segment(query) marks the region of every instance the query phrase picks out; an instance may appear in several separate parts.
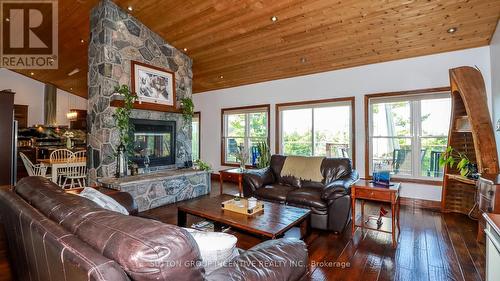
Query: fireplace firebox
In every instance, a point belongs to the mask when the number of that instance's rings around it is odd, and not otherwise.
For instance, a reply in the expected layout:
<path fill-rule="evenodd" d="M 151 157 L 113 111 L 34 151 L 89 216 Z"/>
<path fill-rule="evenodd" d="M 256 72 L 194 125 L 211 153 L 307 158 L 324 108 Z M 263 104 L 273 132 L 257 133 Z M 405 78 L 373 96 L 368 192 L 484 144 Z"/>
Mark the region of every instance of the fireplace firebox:
<path fill-rule="evenodd" d="M 133 145 L 132 154 L 129 159 L 140 167 L 144 167 L 149 161 L 149 167 L 174 165 L 175 163 L 176 122 L 174 121 L 146 120 L 142 119 L 130 119 L 130 121 L 133 125 L 134 129 L 131 133 L 131 137 Z"/>

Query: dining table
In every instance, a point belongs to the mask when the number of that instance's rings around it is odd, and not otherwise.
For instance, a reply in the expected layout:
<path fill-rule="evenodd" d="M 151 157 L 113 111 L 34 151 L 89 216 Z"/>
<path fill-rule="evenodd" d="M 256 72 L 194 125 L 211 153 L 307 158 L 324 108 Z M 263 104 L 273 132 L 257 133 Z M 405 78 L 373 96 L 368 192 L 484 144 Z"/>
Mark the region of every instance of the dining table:
<path fill-rule="evenodd" d="M 58 179 L 59 171 L 60 169 L 64 169 L 70 167 L 85 165 L 87 160 L 86 157 L 79 157 L 81 158 L 77 158 L 55 159 L 39 159 L 38 161 L 39 163 L 51 168 L 51 178 L 52 182 L 58 184 Z"/>

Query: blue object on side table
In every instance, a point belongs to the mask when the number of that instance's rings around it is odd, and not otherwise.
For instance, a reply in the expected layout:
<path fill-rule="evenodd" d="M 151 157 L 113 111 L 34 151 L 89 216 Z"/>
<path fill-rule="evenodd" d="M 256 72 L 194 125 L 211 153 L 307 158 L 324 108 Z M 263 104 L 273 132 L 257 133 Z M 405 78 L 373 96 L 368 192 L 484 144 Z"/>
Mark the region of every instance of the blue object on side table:
<path fill-rule="evenodd" d="M 377 185 L 390 186 L 390 171 L 379 171 L 377 172 L 373 172 L 373 178 L 372 182 Z"/>

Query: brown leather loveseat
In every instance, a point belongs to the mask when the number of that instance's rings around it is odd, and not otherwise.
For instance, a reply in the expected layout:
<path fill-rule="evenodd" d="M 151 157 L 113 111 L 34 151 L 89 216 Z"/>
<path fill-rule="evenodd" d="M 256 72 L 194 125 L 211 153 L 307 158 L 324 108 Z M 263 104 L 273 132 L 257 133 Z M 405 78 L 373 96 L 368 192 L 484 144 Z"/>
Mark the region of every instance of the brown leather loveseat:
<path fill-rule="evenodd" d="M 93 202 L 82 197 L 66 193 L 51 182 L 41 177 L 29 177 L 21 180 L 15 188 L 5 187 L 0 188 L 0 220 L 5 230 L 9 247 L 9 255 L 16 280 L 30 280 L 34 281 L 57 280 L 77 281 L 84 280 L 118 281 L 125 280 L 300 280 L 307 272 L 307 248 L 301 240 L 282 239 L 266 241 L 242 253 L 224 266 L 206 275 L 202 265 L 198 246 L 189 233 L 179 227 L 136 216 L 127 216 L 100 208 Z M 129 194 L 119 193 L 109 195 L 125 204 L 129 212 L 134 212 L 135 206 Z"/>
<path fill-rule="evenodd" d="M 351 200 L 350 195 L 350 186 L 359 179 L 358 172 L 352 169 L 351 160 L 347 158 L 324 158 L 321 163 L 320 167 L 320 171 L 323 178 L 321 182 L 306 180 L 291 176 L 282 176 L 281 172 L 287 156 L 279 155 L 272 155 L 269 167 L 263 169 L 253 170 L 247 170 L 243 176 L 243 189 L 245 197 L 253 196 L 263 200 L 273 201 L 311 209 L 311 227 L 314 228 L 333 231 L 338 233 L 342 231 L 346 225 L 350 220 Z"/>

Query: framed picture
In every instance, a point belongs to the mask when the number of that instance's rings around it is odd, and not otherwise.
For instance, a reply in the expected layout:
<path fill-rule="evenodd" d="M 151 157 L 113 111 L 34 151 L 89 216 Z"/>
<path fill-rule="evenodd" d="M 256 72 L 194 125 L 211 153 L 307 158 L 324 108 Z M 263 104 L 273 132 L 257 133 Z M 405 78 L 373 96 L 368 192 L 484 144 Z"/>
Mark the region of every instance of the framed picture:
<path fill-rule="evenodd" d="M 131 61 L 131 82 L 133 91 L 137 96 L 140 103 L 144 102 L 149 103 L 160 104 L 175 107 L 176 98 L 175 87 L 175 73 L 161 68 L 135 61 Z"/>

